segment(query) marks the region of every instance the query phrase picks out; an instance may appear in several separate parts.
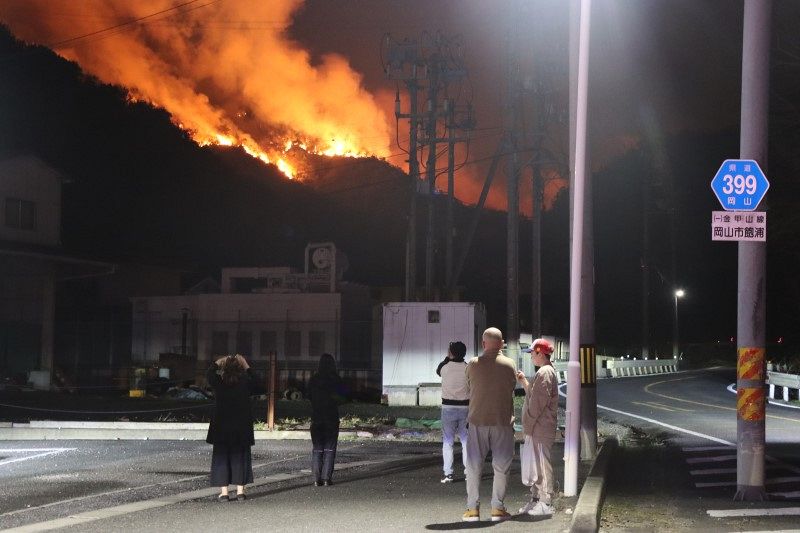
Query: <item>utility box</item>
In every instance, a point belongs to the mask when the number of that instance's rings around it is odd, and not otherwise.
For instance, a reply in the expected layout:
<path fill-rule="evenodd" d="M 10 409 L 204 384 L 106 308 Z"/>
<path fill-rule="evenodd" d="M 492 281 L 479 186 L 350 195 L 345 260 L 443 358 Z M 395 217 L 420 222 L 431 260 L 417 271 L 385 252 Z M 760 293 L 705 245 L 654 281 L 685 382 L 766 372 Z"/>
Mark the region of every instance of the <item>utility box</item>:
<path fill-rule="evenodd" d="M 480 338 L 486 326 L 486 315 L 484 306 L 479 303 L 457 302 L 403 302 L 383 304 L 380 310 L 382 315 L 380 335 L 382 340 L 382 374 L 383 396 L 390 405 L 407 404 L 409 396 L 420 396 L 408 394 L 411 387 L 417 391 L 420 385 L 441 382 L 435 371 L 438 364 L 446 356 L 450 342 L 461 341 L 467 346 L 466 360 L 479 355 L 481 350 Z M 402 390 L 402 399 L 397 395 Z"/>

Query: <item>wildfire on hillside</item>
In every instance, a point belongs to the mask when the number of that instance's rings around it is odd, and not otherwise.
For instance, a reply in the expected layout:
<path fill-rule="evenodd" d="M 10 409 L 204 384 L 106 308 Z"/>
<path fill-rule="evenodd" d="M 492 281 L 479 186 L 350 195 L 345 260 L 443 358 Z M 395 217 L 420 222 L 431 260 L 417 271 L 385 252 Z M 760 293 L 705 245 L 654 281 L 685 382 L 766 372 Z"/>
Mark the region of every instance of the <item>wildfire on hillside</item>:
<path fill-rule="evenodd" d="M 190 0 L 145 0 L 134 2 L 108 2 L 104 0 L 13 0 L 4 4 L 2 19 L 21 39 L 50 47 L 62 56 L 78 63 L 84 71 L 105 82 L 125 87 L 131 100 L 144 101 L 166 110 L 176 125 L 186 131 L 197 144 L 239 147 L 251 156 L 276 167 L 290 179 L 301 177 L 292 155 L 297 149 L 321 156 L 367 157 L 388 157 L 391 140 L 390 122 L 374 96 L 362 88 L 361 75 L 352 69 L 345 58 L 332 54 L 315 59 L 286 33 L 302 0 L 273 0 L 269 2 Z"/>

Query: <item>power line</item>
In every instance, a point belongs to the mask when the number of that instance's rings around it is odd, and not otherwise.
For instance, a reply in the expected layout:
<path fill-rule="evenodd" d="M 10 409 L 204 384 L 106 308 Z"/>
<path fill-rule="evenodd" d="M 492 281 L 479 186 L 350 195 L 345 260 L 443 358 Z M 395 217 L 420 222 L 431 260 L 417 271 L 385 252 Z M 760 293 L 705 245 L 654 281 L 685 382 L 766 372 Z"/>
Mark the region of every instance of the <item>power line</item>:
<path fill-rule="evenodd" d="M 54 49 L 70 43 L 82 40 L 108 32 L 132 25 L 159 15 L 177 10 L 181 8 L 194 4 L 203 0 L 189 0 L 185 2 L 166 9 L 161 10 L 141 17 L 120 23 L 98 30 L 44 45 Z M 222 0 L 212 0 L 207 3 L 200 6 L 196 6 L 194 9 L 209 6 Z"/>

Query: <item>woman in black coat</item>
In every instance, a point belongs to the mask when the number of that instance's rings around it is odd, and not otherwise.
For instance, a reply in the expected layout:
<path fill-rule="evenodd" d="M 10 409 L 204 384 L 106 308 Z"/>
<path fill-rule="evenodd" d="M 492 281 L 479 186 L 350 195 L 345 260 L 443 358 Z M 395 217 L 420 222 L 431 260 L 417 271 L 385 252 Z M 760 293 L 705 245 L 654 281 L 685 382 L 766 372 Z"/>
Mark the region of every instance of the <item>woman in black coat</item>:
<path fill-rule="evenodd" d="M 251 447 L 254 443 L 253 419 L 250 400 L 252 375 L 249 365 L 242 355 L 221 357 L 211 365 L 207 372 L 207 381 L 214 391 L 216 401 L 215 410 L 210 423 L 206 441 L 213 445 L 210 483 L 221 490 L 217 500 L 246 500 L 244 486 L 253 482 Z M 237 495 L 229 498 L 228 485 L 237 485 Z"/>
<path fill-rule="evenodd" d="M 316 486 L 331 486 L 340 423 L 338 405 L 343 399 L 343 387 L 336 366 L 336 362 L 332 355 L 325 353 L 320 358 L 318 370 L 312 377 L 308 383 L 307 390 L 312 406 L 311 434 L 313 447 L 312 456 L 312 469 Z"/>

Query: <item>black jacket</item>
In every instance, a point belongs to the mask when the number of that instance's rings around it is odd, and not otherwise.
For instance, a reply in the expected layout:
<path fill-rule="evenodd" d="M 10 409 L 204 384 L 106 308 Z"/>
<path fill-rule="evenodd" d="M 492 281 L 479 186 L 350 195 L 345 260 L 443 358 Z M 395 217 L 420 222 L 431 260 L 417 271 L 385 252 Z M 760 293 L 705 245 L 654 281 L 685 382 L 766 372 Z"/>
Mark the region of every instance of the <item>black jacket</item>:
<path fill-rule="evenodd" d="M 216 403 L 209 427 L 206 442 L 213 444 L 240 445 L 252 446 L 254 442 L 253 419 L 250 397 L 253 378 L 252 370 L 248 369 L 241 380 L 234 385 L 226 385 L 217 373 L 218 367 L 213 363 L 207 372 L 207 383 L 214 389 Z"/>
<path fill-rule="evenodd" d="M 311 400 L 312 408 L 312 422 L 334 422 L 339 420 L 339 414 L 338 405 L 344 401 L 344 395 L 343 384 L 338 375 L 334 374 L 327 375 L 315 373 L 309 381 L 307 387 L 307 394 Z"/>

